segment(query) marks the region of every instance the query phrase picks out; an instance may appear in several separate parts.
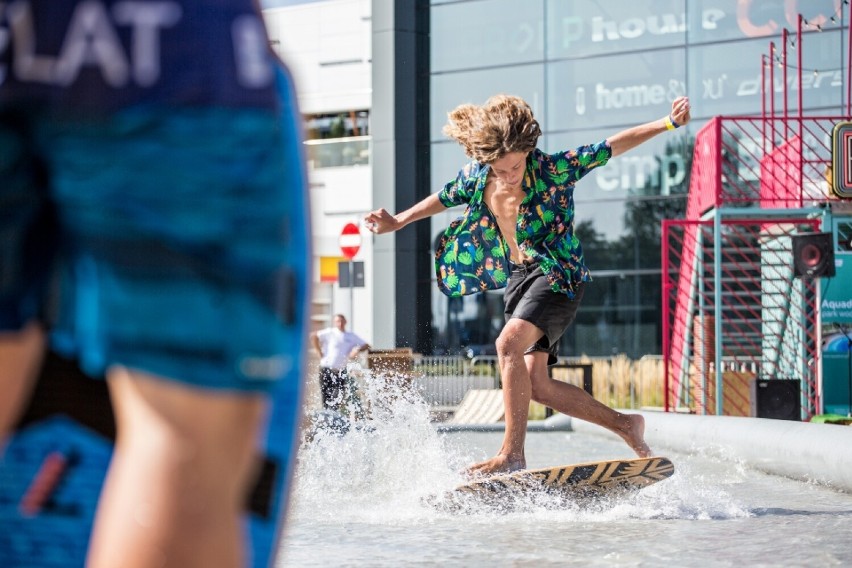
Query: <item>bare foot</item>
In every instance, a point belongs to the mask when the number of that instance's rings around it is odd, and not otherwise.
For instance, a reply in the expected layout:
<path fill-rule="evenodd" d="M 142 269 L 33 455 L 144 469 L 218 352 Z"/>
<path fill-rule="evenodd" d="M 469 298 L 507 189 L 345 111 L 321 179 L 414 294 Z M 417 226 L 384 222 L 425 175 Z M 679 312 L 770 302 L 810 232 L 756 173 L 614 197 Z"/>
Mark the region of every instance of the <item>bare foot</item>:
<path fill-rule="evenodd" d="M 475 477 L 486 476 L 501 473 L 508 473 L 524 469 L 526 468 L 525 458 L 523 456 L 518 459 L 510 459 L 509 455 L 499 454 L 488 460 L 469 466 L 464 473 L 469 477 Z"/>
<path fill-rule="evenodd" d="M 650 457 L 652 453 L 651 449 L 646 443 L 644 439 L 645 422 L 644 417 L 638 414 L 625 415 L 626 420 L 626 424 L 623 429 L 617 432 L 636 453 L 640 457 Z"/>

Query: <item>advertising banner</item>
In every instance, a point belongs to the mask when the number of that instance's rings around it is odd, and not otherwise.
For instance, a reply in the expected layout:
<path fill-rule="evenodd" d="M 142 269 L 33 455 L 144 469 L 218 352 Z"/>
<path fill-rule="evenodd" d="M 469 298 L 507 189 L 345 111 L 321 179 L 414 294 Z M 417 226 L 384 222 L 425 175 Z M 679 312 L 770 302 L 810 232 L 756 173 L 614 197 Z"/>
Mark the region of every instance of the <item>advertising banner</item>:
<path fill-rule="evenodd" d="M 821 302 L 821 317 L 822 323 L 845 323 L 852 322 L 852 253 L 835 253 L 836 276 L 829 278 L 821 278 L 821 285 L 822 297 Z"/>

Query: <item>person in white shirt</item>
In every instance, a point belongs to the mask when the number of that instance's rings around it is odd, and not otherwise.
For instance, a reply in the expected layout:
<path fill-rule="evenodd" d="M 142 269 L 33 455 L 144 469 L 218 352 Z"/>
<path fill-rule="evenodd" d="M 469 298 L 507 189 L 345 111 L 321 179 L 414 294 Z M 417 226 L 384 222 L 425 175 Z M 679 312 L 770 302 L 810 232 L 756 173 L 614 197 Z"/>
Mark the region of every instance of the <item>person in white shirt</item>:
<path fill-rule="evenodd" d="M 334 326 L 311 333 L 310 340 L 320 357 L 320 366 L 319 373 L 322 401 L 324 408 L 337 411 L 347 411 L 348 402 L 354 404 L 356 416 L 360 414 L 359 407 L 354 395 L 355 389 L 347 370 L 348 361 L 357 356 L 360 352 L 370 349 L 369 344 L 354 333 L 345 330 L 347 319 L 341 314 L 335 314 L 334 319 Z"/>

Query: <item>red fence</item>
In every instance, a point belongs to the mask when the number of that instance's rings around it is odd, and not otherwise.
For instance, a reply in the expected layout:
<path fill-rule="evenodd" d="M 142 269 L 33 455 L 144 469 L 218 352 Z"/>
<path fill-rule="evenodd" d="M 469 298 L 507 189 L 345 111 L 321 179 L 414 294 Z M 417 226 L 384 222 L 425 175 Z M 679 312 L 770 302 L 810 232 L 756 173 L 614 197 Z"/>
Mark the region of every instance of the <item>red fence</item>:
<path fill-rule="evenodd" d="M 820 409 L 818 390 L 819 348 L 817 291 L 815 281 L 793 278 L 791 234 L 820 230 L 820 219 L 813 215 L 816 206 L 834 200 L 829 188 L 832 128 L 841 117 L 814 117 L 782 119 L 717 117 L 708 122 L 696 135 L 686 220 L 663 221 L 663 341 L 667 390 L 665 400 L 667 411 L 686 406 L 694 412 L 749 415 L 749 385 L 753 378 L 801 380 L 803 414 L 806 419 Z"/>
<path fill-rule="evenodd" d="M 687 210 L 687 219 L 698 219 L 711 208 L 725 206 L 757 206 L 776 208 L 796 208 L 838 199 L 829 192 L 828 174 L 831 162 L 831 133 L 835 124 L 846 119 L 839 117 L 765 118 L 740 117 L 736 118 L 715 117 L 699 130 L 696 136 L 694 156 Z"/>
<path fill-rule="evenodd" d="M 702 414 L 718 412 L 716 401 L 721 392 L 723 414 L 749 416 L 750 382 L 754 378 L 793 379 L 802 381 L 803 405 L 806 416 L 813 415 L 818 407 L 818 364 L 816 284 L 814 280 L 793 278 L 791 235 L 817 229 L 818 220 L 768 218 L 722 221 L 717 258 L 713 221 L 670 220 L 663 223 L 664 266 L 663 285 L 664 348 L 666 369 L 666 406 L 669 411 L 681 406 Z M 722 386 L 717 391 L 717 376 Z"/>

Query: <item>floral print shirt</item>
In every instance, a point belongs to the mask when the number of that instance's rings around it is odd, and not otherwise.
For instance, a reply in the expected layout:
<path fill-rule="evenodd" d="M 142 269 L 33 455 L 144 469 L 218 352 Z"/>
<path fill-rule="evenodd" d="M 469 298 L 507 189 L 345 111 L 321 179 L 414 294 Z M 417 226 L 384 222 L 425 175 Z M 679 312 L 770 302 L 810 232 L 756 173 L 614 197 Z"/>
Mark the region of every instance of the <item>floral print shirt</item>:
<path fill-rule="evenodd" d="M 606 140 L 550 155 L 536 149 L 527 155 L 523 185 L 527 194 L 519 207 L 515 238 L 522 253 L 538 262 L 553 291 L 573 297 L 576 282 L 591 280 L 590 273 L 584 262 L 581 244 L 574 233 L 574 203 L 573 196 L 575 183 L 596 167 L 606 164 L 613 153 Z M 437 195 L 445 207 L 468 204 L 463 216 L 453 222 L 443 234 L 435 258 L 439 289 L 448 296 L 456 297 L 506 286 L 510 271 L 508 246 L 483 198 L 490 166 L 472 161 L 461 170 L 455 180 L 449 182 Z"/>

